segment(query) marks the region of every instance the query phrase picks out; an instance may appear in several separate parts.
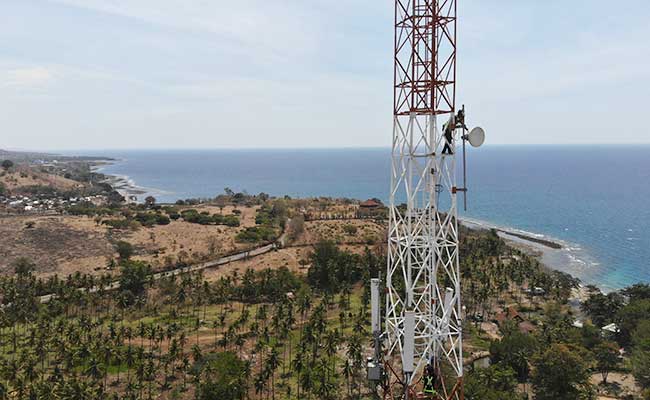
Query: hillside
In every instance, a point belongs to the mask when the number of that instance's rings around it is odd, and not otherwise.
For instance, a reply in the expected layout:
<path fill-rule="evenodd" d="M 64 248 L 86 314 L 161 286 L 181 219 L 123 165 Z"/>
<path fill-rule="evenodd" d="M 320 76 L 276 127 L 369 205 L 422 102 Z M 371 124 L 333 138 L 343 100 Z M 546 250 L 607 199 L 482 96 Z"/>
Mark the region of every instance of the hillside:
<path fill-rule="evenodd" d="M 110 208 L 87 205 L 70 207 L 66 216 L 37 218 L 28 228 L 25 217 L 10 217 L 14 226 L 0 236 L 28 244 L 56 238 L 34 262 L 16 257 L 9 267 L 17 273 L 0 276 L 0 298 L 4 304 L 0 329 L 0 369 L 30 373 L 27 381 L 11 378 L 6 383 L 11 391 L 24 384 L 29 392 L 51 391 L 62 396 L 82 384 L 87 398 L 193 399 L 231 389 L 219 399 L 371 399 L 374 395 L 365 378 L 365 357 L 370 353 L 367 282 L 385 269 L 384 219 L 355 219 L 354 202 L 323 199 L 283 200 L 236 194 L 210 204 L 126 205 Z M 629 304 L 616 294 L 605 295 L 590 287 L 581 311 L 572 304 L 579 288 L 577 280 L 565 274 L 545 269 L 536 259 L 508 245 L 493 231 L 462 229 L 460 249 L 466 312 L 463 325 L 467 399 L 521 400 L 532 394 L 540 399 L 593 399 L 597 392 L 623 398 L 640 395 L 644 372 L 637 365 L 650 351 L 643 347 L 650 289 L 639 288 L 626 292 Z M 275 241 L 285 243 L 275 250 L 191 273 L 187 266 Z M 45 266 L 63 250 L 69 253 L 68 267 L 52 271 Z M 597 326 L 619 320 L 620 336 L 605 336 Z M 318 208 L 321 220 L 304 221 L 302 212 Z M 40 304 L 38 296 L 58 293 L 45 304 Z M 619 346 L 633 346 L 623 357 L 618 356 Z M 603 371 L 610 373 L 607 385 L 601 383 Z M 615 354 L 609 365 L 598 361 Z M 99 270 L 87 264 L 95 256 Z M 574 374 L 553 373 L 570 367 Z M 340 220 L 342 206 L 351 212 Z M 153 278 L 155 269 L 169 271 Z"/>
<path fill-rule="evenodd" d="M 58 191 L 64 192 L 84 188 L 84 184 L 54 173 L 50 173 L 44 167 L 32 167 L 21 164 L 7 170 L 0 171 L 0 184 L 4 185 L 9 194 L 19 194 L 30 193 L 32 188 L 39 187 L 48 187 Z"/>
<path fill-rule="evenodd" d="M 37 152 L 13 151 L 0 149 L 0 161 L 5 160 L 10 160 L 17 163 L 32 163 L 36 161 L 44 162 L 63 161 L 113 161 L 114 159 L 107 157 L 83 156 L 66 156 L 57 154 Z"/>

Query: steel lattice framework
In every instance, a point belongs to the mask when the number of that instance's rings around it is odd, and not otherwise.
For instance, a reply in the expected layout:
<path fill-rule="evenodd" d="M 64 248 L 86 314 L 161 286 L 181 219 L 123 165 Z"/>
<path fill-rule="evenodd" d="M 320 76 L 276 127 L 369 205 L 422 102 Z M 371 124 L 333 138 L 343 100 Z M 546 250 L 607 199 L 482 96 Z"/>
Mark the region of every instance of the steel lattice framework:
<path fill-rule="evenodd" d="M 403 383 L 407 388 L 414 382 L 427 364 L 432 360 L 439 371 L 451 373 L 454 382 L 441 383 L 442 395 L 448 399 L 462 398 L 462 378 L 463 374 L 460 285 L 458 247 L 457 200 L 455 145 L 452 154 L 442 154 L 446 139 L 442 133 L 442 124 L 455 114 L 456 76 L 456 0 L 395 0 L 394 113 L 387 276 L 386 274 L 385 361 L 389 370 L 408 372 Z M 413 311 L 415 317 L 414 372 L 403 369 L 405 315 L 405 311 Z M 455 143 L 460 137 L 458 131 L 454 130 Z"/>

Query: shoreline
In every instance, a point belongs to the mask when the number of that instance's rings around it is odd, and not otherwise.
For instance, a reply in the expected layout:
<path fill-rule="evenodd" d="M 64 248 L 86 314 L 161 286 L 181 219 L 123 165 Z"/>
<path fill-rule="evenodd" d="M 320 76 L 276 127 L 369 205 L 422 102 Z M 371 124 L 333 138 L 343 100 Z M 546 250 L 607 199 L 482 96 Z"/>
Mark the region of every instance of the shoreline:
<path fill-rule="evenodd" d="M 470 219 L 461 219 L 460 223 L 468 228 L 477 229 L 494 229 L 501 238 L 505 240 L 507 244 L 537 259 L 545 268 L 566 273 L 581 280 L 578 288 L 574 289 L 569 302 L 579 320 L 581 315 L 580 306 L 588 297 L 587 285 L 597 286 L 603 293 L 618 289 L 608 287 L 601 283 L 587 281 L 573 270 L 569 264 L 572 260 L 582 264 L 586 263 L 571 253 L 582 248 L 575 247 L 568 243 L 563 242 L 555 238 L 548 238 L 543 235 L 522 231 L 516 228 L 503 227 L 489 222 Z"/>
<path fill-rule="evenodd" d="M 594 284 L 605 292 L 613 289 L 604 284 L 593 282 L 585 278 L 585 274 L 581 272 L 579 267 L 588 266 L 589 262 L 581 259 L 588 258 L 586 254 L 581 254 L 582 248 L 574 244 L 564 242 L 558 239 L 508 226 L 500 226 L 491 222 L 466 218 L 459 218 L 461 224 L 473 229 L 495 229 L 497 234 L 513 246 L 536 258 L 547 268 L 567 273 L 581 280 L 584 287 L 588 284 Z M 128 175 L 104 174 L 106 178 L 105 182 L 109 184 L 129 202 L 135 203 L 142 202 L 145 195 L 166 194 L 163 191 L 139 186 Z M 103 173 L 102 170 L 111 165 L 124 161 L 119 159 L 99 163 L 93 167 L 93 171 Z"/>
<path fill-rule="evenodd" d="M 124 160 L 114 159 L 112 161 L 104 162 L 100 164 L 96 164 L 92 166 L 92 171 L 94 172 L 103 174 L 106 178 L 103 182 L 108 184 L 116 191 L 125 198 L 126 203 L 133 203 L 144 202 L 140 197 L 146 195 L 152 195 L 158 193 L 166 193 L 157 189 L 153 189 L 137 185 L 134 180 L 127 175 L 111 174 L 104 173 L 102 170 L 107 167 Z"/>

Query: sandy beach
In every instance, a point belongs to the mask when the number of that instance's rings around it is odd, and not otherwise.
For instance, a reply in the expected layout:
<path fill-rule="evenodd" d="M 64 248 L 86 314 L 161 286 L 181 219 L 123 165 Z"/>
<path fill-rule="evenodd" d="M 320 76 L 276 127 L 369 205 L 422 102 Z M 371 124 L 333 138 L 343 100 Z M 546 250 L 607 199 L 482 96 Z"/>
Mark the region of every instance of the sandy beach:
<path fill-rule="evenodd" d="M 105 174 L 103 171 L 104 168 L 121 160 L 111 161 L 98 163 L 92 166 L 92 172 L 104 174 L 106 178 L 103 182 L 108 184 L 112 187 L 129 202 L 142 202 L 147 195 L 155 195 L 157 193 L 163 193 L 161 190 L 154 189 L 138 186 L 129 176 L 121 175 Z"/>

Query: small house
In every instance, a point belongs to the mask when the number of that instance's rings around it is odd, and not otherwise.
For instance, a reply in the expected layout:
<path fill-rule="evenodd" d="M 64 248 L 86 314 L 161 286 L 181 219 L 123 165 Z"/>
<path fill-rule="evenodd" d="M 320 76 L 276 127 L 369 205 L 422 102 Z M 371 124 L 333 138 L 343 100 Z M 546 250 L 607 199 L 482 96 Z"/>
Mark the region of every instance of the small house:
<path fill-rule="evenodd" d="M 606 325 L 601 328 L 601 335 L 605 338 L 613 338 L 620 333 L 620 328 L 615 323 L 611 323 L 607 325 Z"/>
<path fill-rule="evenodd" d="M 380 200 L 376 199 L 369 199 L 364 201 L 359 204 L 358 213 L 358 217 L 362 218 L 367 217 L 386 217 L 386 208 Z"/>

